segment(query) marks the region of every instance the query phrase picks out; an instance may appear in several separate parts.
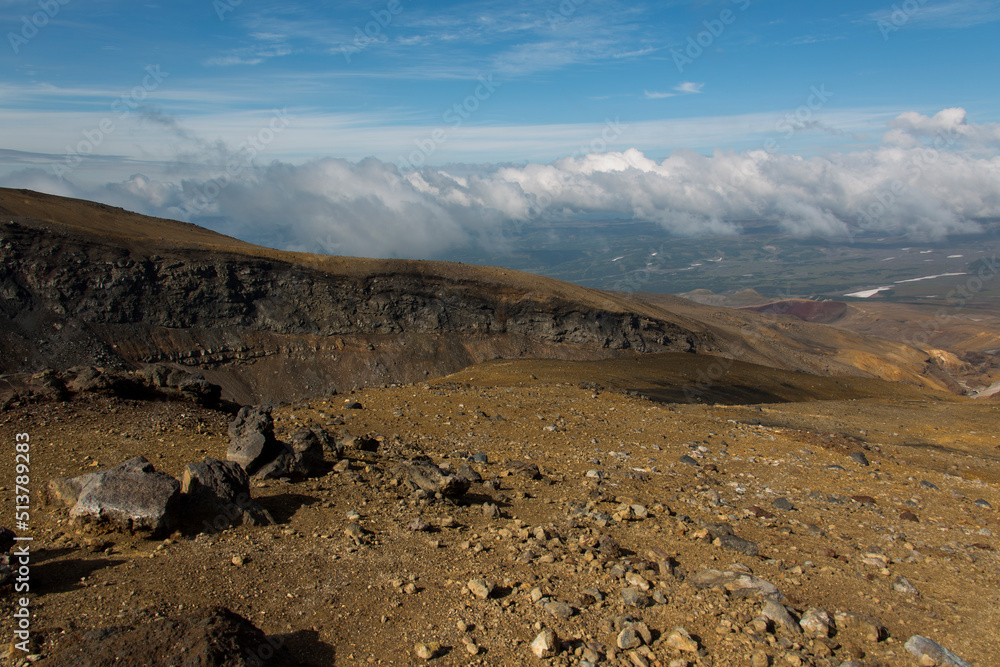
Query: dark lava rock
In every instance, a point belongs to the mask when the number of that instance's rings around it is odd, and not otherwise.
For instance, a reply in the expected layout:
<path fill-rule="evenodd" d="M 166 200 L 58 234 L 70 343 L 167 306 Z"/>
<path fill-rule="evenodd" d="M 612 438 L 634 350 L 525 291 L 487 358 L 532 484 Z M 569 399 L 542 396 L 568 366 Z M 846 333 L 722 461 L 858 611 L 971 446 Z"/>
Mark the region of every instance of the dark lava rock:
<path fill-rule="evenodd" d="M 920 486 L 926 488 L 933 490 L 939 490 L 938 486 L 931 482 L 923 479 L 920 483 Z"/>
<path fill-rule="evenodd" d="M 795 506 L 786 498 L 782 497 L 776 499 L 772 501 L 772 505 L 777 509 L 785 511 L 793 511 Z"/>
<path fill-rule="evenodd" d="M 715 539 L 725 536 L 732 536 L 736 534 L 731 524 L 727 523 L 713 523 L 706 526 L 710 536 Z"/>
<path fill-rule="evenodd" d="M 724 535 L 718 538 L 720 547 L 754 557 L 759 555 L 759 549 L 758 545 L 750 541 L 734 535 Z"/>
<path fill-rule="evenodd" d="M 756 516 L 756 517 L 770 519 L 775 518 L 774 514 L 758 506 L 754 505 L 749 507 L 748 510 Z"/>
<path fill-rule="evenodd" d="M 984 499 L 978 499 L 973 503 L 981 508 L 988 509 L 993 509 L 993 505 Z"/>
<path fill-rule="evenodd" d="M 863 452 L 858 451 L 850 453 L 850 458 L 859 464 L 863 466 L 868 466 L 869 462 L 867 458 Z"/>
<path fill-rule="evenodd" d="M 531 479 L 536 480 L 541 478 L 541 472 L 536 464 L 525 461 L 511 460 L 506 463 L 505 468 L 509 474 L 522 476 Z"/>
<path fill-rule="evenodd" d="M 917 522 L 919 521 L 918 517 L 914 513 L 907 511 L 900 513 L 899 519 L 906 521 Z"/>
<path fill-rule="evenodd" d="M 421 460 L 414 460 L 407 462 L 402 462 L 392 468 L 392 474 L 412 488 L 422 490 L 430 494 L 455 495 L 460 495 L 466 492 L 470 485 L 469 481 L 456 475 L 447 474 L 441 468 L 429 461 Z"/>
<path fill-rule="evenodd" d="M 268 408 L 246 406 L 241 408 L 236 418 L 229 426 L 230 445 L 227 451 L 227 460 L 240 464 L 249 475 L 254 475 L 260 468 L 273 461 L 288 449 L 275 439 L 273 420 Z"/>
<path fill-rule="evenodd" d="M 619 557 L 621 554 L 621 547 L 619 542 L 611 536 L 603 535 L 598 539 L 598 549 L 603 554 L 615 558 Z"/>
<path fill-rule="evenodd" d="M 687 465 L 695 467 L 699 467 L 699 463 L 695 459 L 690 456 L 686 454 L 680 457 L 679 462 Z"/>
<path fill-rule="evenodd" d="M 73 665 L 92 667 L 117 667 L 121 665 L 170 665 L 180 667 L 254 667 L 265 664 L 271 667 L 295 667 L 301 664 L 284 649 L 281 638 L 268 636 L 246 619 L 224 607 L 214 607 L 183 616 L 147 620 L 132 627 L 112 627 L 71 634 L 60 641 L 52 655 L 36 664 L 44 666 Z"/>
<path fill-rule="evenodd" d="M 114 468 L 69 479 L 57 479 L 50 481 L 47 490 L 48 500 L 70 506 L 70 518 L 98 522 L 105 522 L 126 530 L 158 532 L 172 527 L 177 523 L 180 500 L 180 483 L 170 475 L 156 471 L 152 464 L 141 455 L 128 460 Z"/>
<path fill-rule="evenodd" d="M 185 496 L 185 521 L 193 526 L 208 528 L 208 532 L 220 531 L 231 525 L 242 522 L 251 525 L 267 525 L 275 523 L 270 514 L 251 500 L 248 476 L 241 466 L 234 462 L 205 458 L 203 462 L 188 464 L 182 476 L 181 490 Z"/>

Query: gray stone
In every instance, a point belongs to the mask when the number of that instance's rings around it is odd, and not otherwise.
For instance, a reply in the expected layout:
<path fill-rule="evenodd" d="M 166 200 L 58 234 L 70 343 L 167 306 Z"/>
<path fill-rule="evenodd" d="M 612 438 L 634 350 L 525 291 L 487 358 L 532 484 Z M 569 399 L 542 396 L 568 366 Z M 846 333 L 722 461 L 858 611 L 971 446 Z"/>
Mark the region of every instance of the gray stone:
<path fill-rule="evenodd" d="M 685 454 L 680 457 L 679 460 L 680 463 L 694 467 L 699 467 L 699 463 L 695 459 L 690 456 Z"/>
<path fill-rule="evenodd" d="M 774 584 L 753 575 L 740 572 L 712 570 L 703 570 L 690 577 L 689 582 L 697 588 L 703 589 L 721 586 L 727 590 L 735 597 L 739 598 L 756 595 L 779 602 L 783 599 L 781 592 Z"/>
<path fill-rule="evenodd" d="M 885 634 L 885 630 L 879 621 L 872 617 L 863 614 L 859 614 L 851 612 L 838 612 L 835 616 L 835 620 L 838 632 L 844 632 L 861 635 L 870 642 L 878 642 Z"/>
<path fill-rule="evenodd" d="M 622 600 L 625 605 L 640 608 L 650 607 L 652 603 L 648 597 L 633 587 L 629 587 L 621 590 L 621 596 Z"/>
<path fill-rule="evenodd" d="M 107 523 L 125 530 L 159 532 L 173 527 L 177 523 L 180 500 L 180 482 L 163 472 L 157 472 L 151 463 L 139 455 L 111 469 L 87 474 L 75 478 L 53 480 L 48 487 L 49 499 L 71 506 L 70 513 L 71 519 Z"/>
<path fill-rule="evenodd" d="M 483 479 L 481 475 L 467 462 L 462 462 L 455 473 L 457 477 L 471 484 L 480 483 Z"/>
<path fill-rule="evenodd" d="M 935 664 L 948 667 L 971 667 L 971 665 L 946 648 L 934 641 L 922 636 L 914 635 L 903 645 L 915 658 L 920 659 L 926 656 L 933 660 Z"/>
<path fill-rule="evenodd" d="M 530 645 L 530 649 L 535 656 L 540 659 L 545 659 L 553 657 L 559 652 L 560 646 L 559 638 L 553 630 L 545 628 L 533 640 Z"/>
<path fill-rule="evenodd" d="M 506 463 L 505 468 L 509 474 L 521 476 L 536 480 L 541 478 L 541 474 L 537 465 L 528 461 L 511 460 Z"/>
<path fill-rule="evenodd" d="M 801 634 L 802 629 L 784 606 L 772 600 L 766 600 L 762 608 L 762 615 L 792 634 Z"/>
<path fill-rule="evenodd" d="M 334 441 L 324 429 L 318 427 L 297 429 L 289 438 L 289 444 L 299 467 L 305 476 L 312 476 L 324 473 L 327 468 L 324 452 L 329 449 Z"/>
<path fill-rule="evenodd" d="M 897 592 L 904 594 L 915 595 L 919 594 L 918 590 L 909 580 L 902 576 L 898 576 L 893 583 L 893 589 Z"/>
<path fill-rule="evenodd" d="M 447 474 L 432 462 L 424 460 L 414 460 L 407 462 L 402 462 L 393 467 L 391 472 L 398 479 L 408 484 L 411 488 L 423 490 L 429 494 L 460 495 L 466 492 L 469 487 L 469 482 L 455 475 Z"/>
<path fill-rule="evenodd" d="M 869 462 L 867 458 L 863 452 L 857 451 L 850 454 L 850 458 L 856 462 L 860 465 L 864 466 L 868 466 Z"/>
<path fill-rule="evenodd" d="M 558 618 L 570 618 L 575 613 L 575 609 L 570 605 L 561 601 L 553 601 L 544 605 L 544 609 L 550 614 Z"/>
<path fill-rule="evenodd" d="M 637 648 L 642 645 L 642 640 L 640 635 L 632 625 L 628 625 L 617 634 L 616 643 L 619 649 L 626 650 Z"/>
<path fill-rule="evenodd" d="M 811 608 L 805 612 L 799 622 L 801 629 L 807 634 L 811 636 L 830 636 L 833 625 L 833 622 L 828 613 L 821 609 Z"/>
<path fill-rule="evenodd" d="M 978 499 L 973 503 L 981 508 L 986 509 L 993 509 L 993 505 L 984 499 Z"/>
<path fill-rule="evenodd" d="M 772 501 L 772 505 L 777 509 L 785 511 L 793 511 L 795 506 L 786 498 L 782 497 L 776 499 Z"/>
<path fill-rule="evenodd" d="M 920 486 L 933 490 L 939 490 L 938 486 L 931 482 L 923 479 L 920 483 Z"/>
<path fill-rule="evenodd" d="M 489 459 L 486 453 L 480 452 L 472 455 L 471 460 L 476 463 L 488 464 Z"/>
<path fill-rule="evenodd" d="M 734 535 L 725 535 L 716 539 L 716 543 L 723 548 L 745 554 L 751 556 L 759 556 L 759 549 L 758 545 L 750 541 Z"/>
<path fill-rule="evenodd" d="M 269 525 L 275 523 L 270 514 L 251 500 L 249 478 L 241 466 L 236 462 L 205 458 L 202 463 L 187 464 L 181 479 L 181 492 L 185 497 L 185 521 L 190 524 L 209 528 L 209 532 L 221 531 L 228 526 L 241 522 L 250 525 Z"/>
<path fill-rule="evenodd" d="M 227 451 L 227 460 L 240 464 L 249 475 L 254 475 L 259 469 L 275 460 L 278 456 L 289 449 L 275 439 L 274 434 L 273 420 L 267 408 L 244 406 L 238 413 L 236 418 L 229 426 L 230 445 Z"/>
<path fill-rule="evenodd" d="M 687 630 L 682 627 L 676 627 L 667 638 L 666 643 L 671 646 L 681 651 L 685 652 L 696 653 L 699 647 L 698 642 L 691 636 Z"/>
<path fill-rule="evenodd" d="M 468 582 L 467 586 L 472 594 L 481 599 L 486 599 L 490 597 L 494 590 L 494 584 L 482 579 L 473 579 Z"/>

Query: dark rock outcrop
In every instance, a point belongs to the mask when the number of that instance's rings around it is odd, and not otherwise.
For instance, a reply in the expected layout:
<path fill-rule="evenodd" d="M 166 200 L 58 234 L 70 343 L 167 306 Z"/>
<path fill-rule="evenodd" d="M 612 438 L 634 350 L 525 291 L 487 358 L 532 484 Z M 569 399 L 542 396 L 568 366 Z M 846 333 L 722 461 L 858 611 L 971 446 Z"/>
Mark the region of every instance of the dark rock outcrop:
<path fill-rule="evenodd" d="M 121 665 L 177 665 L 207 667 L 253 667 L 264 664 L 270 667 L 296 667 L 300 664 L 285 649 L 281 638 L 268 636 L 242 616 L 223 607 L 213 607 L 190 614 L 140 622 L 133 627 L 114 627 L 72 633 L 60 641 L 52 655 L 37 664 L 45 666 L 84 665 L 90 667 L 109 667 Z"/>
<path fill-rule="evenodd" d="M 244 523 L 252 525 L 264 525 L 273 524 L 274 520 L 269 513 L 254 502 L 250 496 L 249 478 L 241 466 L 234 462 L 206 458 L 203 462 L 187 464 L 181 480 L 181 490 L 185 497 L 185 522 L 195 527 L 206 528 L 211 532 L 221 530 L 233 524 Z"/>

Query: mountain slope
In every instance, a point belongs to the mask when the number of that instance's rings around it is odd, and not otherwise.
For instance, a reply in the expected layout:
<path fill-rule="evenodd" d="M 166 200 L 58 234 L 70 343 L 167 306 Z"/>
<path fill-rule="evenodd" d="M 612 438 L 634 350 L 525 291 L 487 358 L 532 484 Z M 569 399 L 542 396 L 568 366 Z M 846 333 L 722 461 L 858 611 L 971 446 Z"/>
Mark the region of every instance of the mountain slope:
<path fill-rule="evenodd" d="M 647 353 L 684 352 L 719 355 L 787 370 L 901 380 L 933 388 L 947 388 L 947 378 L 936 377 L 924 351 L 806 323 L 796 326 L 768 317 L 701 306 L 669 297 L 655 304 L 516 271 L 443 262 L 360 259 L 292 253 L 257 247 L 189 224 L 143 216 L 104 205 L 24 191 L 0 190 L 0 371 L 11 373 L 89 364 L 128 368 L 159 362 L 195 368 L 223 386 L 226 397 L 239 401 L 293 400 L 360 385 L 424 380 L 494 358 L 601 359 Z"/>

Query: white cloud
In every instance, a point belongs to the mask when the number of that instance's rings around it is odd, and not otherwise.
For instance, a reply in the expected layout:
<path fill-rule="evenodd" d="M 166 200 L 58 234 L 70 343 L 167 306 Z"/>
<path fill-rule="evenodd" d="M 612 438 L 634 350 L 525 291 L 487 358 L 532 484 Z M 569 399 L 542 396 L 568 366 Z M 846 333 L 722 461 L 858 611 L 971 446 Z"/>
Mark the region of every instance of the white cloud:
<path fill-rule="evenodd" d="M 357 161 L 328 158 L 297 164 L 279 161 L 244 165 L 231 184 L 212 180 L 213 171 L 203 165 L 197 172 L 183 165 L 88 187 L 54 179 L 20 156 L 21 170 L 2 179 L 4 184 L 88 197 L 147 213 L 199 222 L 244 239 L 277 247 L 347 255 L 441 257 L 460 245 L 476 243 L 497 247 L 507 242 L 502 231 L 509 224 L 541 224 L 569 217 L 598 215 L 610 219 L 655 221 L 673 235 L 738 234 L 741 219 L 773 220 L 791 234 L 842 237 L 862 231 L 903 234 L 924 240 L 977 229 L 976 219 L 1000 216 L 1000 158 L 997 154 L 998 125 L 969 123 L 963 109 L 947 109 L 933 116 L 905 112 L 889 122 L 884 142 L 869 149 L 811 157 L 758 150 L 716 152 L 710 156 L 679 149 L 659 161 L 634 148 L 577 154 L 548 163 L 424 169 L 402 173 L 396 165 L 373 157 Z M 942 133 L 956 133 L 960 140 L 940 149 L 928 150 Z"/>
<path fill-rule="evenodd" d="M 680 95 L 693 94 L 701 93 L 705 85 L 704 83 L 688 82 L 682 82 L 676 86 L 669 92 L 663 92 L 644 90 L 644 97 L 647 99 L 663 99 L 673 97 Z"/>

